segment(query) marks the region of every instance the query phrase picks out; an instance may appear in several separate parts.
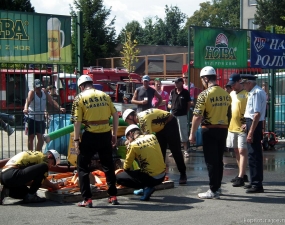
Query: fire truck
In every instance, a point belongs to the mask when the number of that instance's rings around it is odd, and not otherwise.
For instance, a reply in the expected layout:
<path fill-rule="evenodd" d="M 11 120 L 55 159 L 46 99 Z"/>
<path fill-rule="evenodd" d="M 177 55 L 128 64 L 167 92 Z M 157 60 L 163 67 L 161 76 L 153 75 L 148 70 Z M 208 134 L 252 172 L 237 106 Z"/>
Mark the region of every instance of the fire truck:
<path fill-rule="evenodd" d="M 27 69 L 16 70 L 12 69 L 1 69 L 0 72 L 1 79 L 0 80 L 0 112 L 16 115 L 16 124 L 18 125 L 22 123 L 22 113 L 29 90 L 33 89 L 33 83 L 35 79 L 40 79 L 44 87 L 51 85 L 55 85 L 61 98 L 62 107 L 69 109 L 77 92 L 76 85 L 77 76 L 73 74 L 57 73 L 51 71 L 51 69 L 44 70 L 32 69 L 27 70 Z"/>
<path fill-rule="evenodd" d="M 103 91 L 108 94 L 114 99 L 115 97 L 115 93 L 116 87 L 111 85 L 111 83 L 116 84 L 116 82 L 121 82 L 125 81 L 130 80 L 137 82 L 141 82 L 141 76 L 135 73 L 131 73 L 129 74 L 126 69 L 121 67 L 111 68 L 105 68 L 98 66 L 89 66 L 91 67 L 87 67 L 83 68 L 83 73 L 84 75 L 88 75 L 93 79 L 93 83 L 96 84 L 101 84 L 103 87 Z"/>

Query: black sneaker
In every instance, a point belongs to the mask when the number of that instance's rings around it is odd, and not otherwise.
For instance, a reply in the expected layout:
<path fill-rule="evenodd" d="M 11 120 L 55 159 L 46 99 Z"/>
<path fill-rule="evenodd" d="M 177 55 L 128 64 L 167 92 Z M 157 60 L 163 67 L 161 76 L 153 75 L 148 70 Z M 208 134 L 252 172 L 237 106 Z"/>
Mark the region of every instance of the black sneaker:
<path fill-rule="evenodd" d="M 250 183 L 249 185 L 245 185 L 244 188 L 244 189 L 248 189 L 252 188 L 252 185 Z"/>
<path fill-rule="evenodd" d="M 239 177 L 235 180 L 235 183 L 234 181 L 232 186 L 235 187 L 241 187 L 245 185 L 244 183 L 244 179 Z"/>
<path fill-rule="evenodd" d="M 243 178 L 244 182 L 249 182 L 247 174 L 246 176 L 245 174 Z M 238 177 L 237 175 L 236 177 L 231 180 L 232 183 L 234 183 Z"/>
<path fill-rule="evenodd" d="M 243 178 L 244 182 L 249 182 L 248 178 L 249 177 L 245 174 Z"/>
<path fill-rule="evenodd" d="M 46 198 L 42 198 L 38 196 L 36 195 L 38 194 L 28 194 L 24 197 L 23 202 L 26 203 L 38 203 L 45 202 L 46 200 Z"/>
<path fill-rule="evenodd" d="M 247 192 L 245 193 L 264 193 L 264 191 L 263 187 L 257 187 L 253 186 L 245 191 Z"/>
<path fill-rule="evenodd" d="M 185 184 L 187 184 L 187 175 L 185 174 L 181 174 L 180 176 L 179 183 L 180 185 Z"/>
<path fill-rule="evenodd" d="M 238 177 L 238 176 L 235 177 L 229 182 L 234 183 L 235 182 Z"/>

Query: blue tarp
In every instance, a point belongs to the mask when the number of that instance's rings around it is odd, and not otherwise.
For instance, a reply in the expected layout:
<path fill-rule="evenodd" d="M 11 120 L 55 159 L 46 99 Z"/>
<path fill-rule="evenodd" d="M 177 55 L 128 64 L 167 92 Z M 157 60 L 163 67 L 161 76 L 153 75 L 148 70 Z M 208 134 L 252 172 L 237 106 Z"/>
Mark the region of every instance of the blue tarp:
<path fill-rule="evenodd" d="M 68 148 L 70 136 L 69 134 L 67 135 L 61 136 L 61 137 L 51 141 L 46 145 L 45 152 L 46 152 L 51 149 L 55 149 L 56 150 L 61 154 L 67 156 L 68 152 Z M 59 129 L 67 126 L 71 124 L 70 117 L 72 116 L 69 114 L 58 114 L 54 115 L 51 115 L 51 121 L 50 121 L 48 133 L 50 133 Z"/>

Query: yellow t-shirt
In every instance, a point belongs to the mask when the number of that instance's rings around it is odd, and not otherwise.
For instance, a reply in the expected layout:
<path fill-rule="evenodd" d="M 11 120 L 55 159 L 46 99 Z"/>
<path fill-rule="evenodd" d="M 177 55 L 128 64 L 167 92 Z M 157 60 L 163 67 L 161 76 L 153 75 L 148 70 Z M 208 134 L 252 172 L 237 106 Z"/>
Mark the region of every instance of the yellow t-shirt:
<path fill-rule="evenodd" d="M 241 125 L 244 124 L 245 124 L 245 120 L 244 116 L 247 102 L 248 92 L 245 90 L 243 90 L 238 93 L 237 93 L 234 91 L 231 92 L 230 95 L 232 99 L 231 109 L 232 115 L 232 116 L 228 130 L 231 132 L 243 132 L 242 128 L 241 130 Z"/>
<path fill-rule="evenodd" d="M 125 170 L 129 170 L 132 166 L 133 162 L 135 159 L 138 161 L 139 165 L 141 171 L 149 175 L 150 176 L 154 177 L 165 172 L 166 167 L 162 154 L 160 146 L 157 139 L 154 134 L 151 134 L 147 135 L 140 135 L 136 140 L 132 142 L 128 145 L 127 150 L 126 158 L 124 164 L 124 168 Z"/>
<path fill-rule="evenodd" d="M 170 113 L 166 111 L 159 109 L 148 109 L 137 114 L 138 119 L 141 130 L 146 134 L 150 134 L 154 132 L 158 132 L 162 130 L 164 128 L 166 120 L 167 120 L 170 115 Z"/>
<path fill-rule="evenodd" d="M 75 122 L 76 121 L 84 122 L 93 121 L 109 120 L 112 114 L 117 111 L 112 102 L 110 96 L 103 92 L 95 89 L 87 89 L 76 96 L 73 103 L 72 107 L 71 116 L 71 121 Z M 101 125 L 91 125 L 85 128 L 87 131 L 95 133 L 102 133 L 107 132 L 111 130 L 110 124 L 103 124 Z"/>
<path fill-rule="evenodd" d="M 5 166 L 17 166 L 21 169 L 34 165 L 42 163 L 48 163 L 47 161 L 47 157 L 42 152 L 36 151 L 23 151 L 25 152 L 21 152 L 14 156 L 7 162 Z M 47 177 L 48 175 L 47 173 L 43 176 Z M 5 168 L 1 171 L 3 172 L 6 170 Z"/>
<path fill-rule="evenodd" d="M 193 114 L 199 116 L 203 116 L 202 125 L 228 125 L 228 109 L 231 103 L 231 98 L 229 94 L 223 89 L 220 86 L 216 85 L 212 86 L 200 93 L 197 99 L 197 102 L 195 106 Z"/>

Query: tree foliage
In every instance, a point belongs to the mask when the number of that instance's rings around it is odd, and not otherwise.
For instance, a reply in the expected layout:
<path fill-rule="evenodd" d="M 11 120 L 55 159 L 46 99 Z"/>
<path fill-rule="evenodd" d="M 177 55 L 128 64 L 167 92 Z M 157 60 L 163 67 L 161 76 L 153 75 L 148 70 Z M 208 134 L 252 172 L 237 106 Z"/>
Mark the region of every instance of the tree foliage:
<path fill-rule="evenodd" d="M 212 2 L 208 1 L 206 2 L 200 3 L 200 9 L 195 11 L 193 16 L 192 16 L 187 20 L 186 24 L 187 28 L 189 26 L 197 26 L 218 27 L 239 28 L 240 26 L 240 5 L 239 1 L 235 0 L 213 0 Z"/>
<path fill-rule="evenodd" d="M 129 32 L 127 32 L 126 35 L 125 43 L 123 45 L 123 50 L 120 52 L 123 56 L 122 60 L 122 64 L 127 70 L 129 74 L 135 70 L 135 67 L 132 65 L 139 60 L 135 57 L 139 54 L 140 50 L 136 48 L 137 44 L 137 42 L 136 40 L 132 40 L 132 34 Z"/>
<path fill-rule="evenodd" d="M 35 10 L 33 6 L 31 5 L 30 0 L 1 0 L 0 9 L 1 10 L 17 11 L 28 12 L 35 12 Z"/>
<path fill-rule="evenodd" d="M 182 25 L 183 25 L 186 19 L 186 14 L 182 13 L 180 9 L 176 6 L 170 6 L 169 8 L 167 4 L 165 7 L 165 16 L 164 21 L 159 19 L 158 22 L 155 27 L 157 32 L 156 33 L 156 37 L 158 37 L 157 41 L 160 41 L 167 45 L 175 46 L 176 45 L 184 45 L 181 43 L 179 43 L 180 38 L 179 37 L 181 34 Z M 164 31 L 164 34 L 159 32 Z"/>
<path fill-rule="evenodd" d="M 156 16 L 153 18 L 149 17 L 144 19 L 144 27 L 143 29 L 137 21 L 133 21 L 125 26 L 121 31 L 118 38 L 119 42 L 123 44 L 124 38 L 124 32 L 132 32 L 132 38 L 137 40 L 139 44 L 152 45 L 185 45 L 184 41 L 187 39 L 187 35 L 183 29 L 183 25 L 186 19 L 186 14 L 182 13 L 177 6 L 171 6 L 165 5 L 165 18 L 159 18 Z M 186 37 L 181 37 L 184 35 Z"/>
<path fill-rule="evenodd" d="M 102 58 L 111 57 L 116 55 L 116 51 L 115 49 L 117 45 L 115 27 L 114 28 L 115 17 L 107 24 L 107 20 L 109 19 L 111 12 L 111 8 L 107 10 L 103 4 L 103 0 L 74 0 L 74 6 L 77 11 L 83 11 L 83 58 L 84 66 L 94 65 L 97 58 Z M 71 6 L 71 15 L 76 16 L 75 10 Z M 75 26 L 73 23 L 73 31 L 76 31 Z M 77 33 L 73 32 L 73 37 Z M 72 38 L 73 42 L 77 38 Z M 75 46 L 75 43 L 72 44 Z"/>
<path fill-rule="evenodd" d="M 285 20 L 281 18 L 285 16 L 285 1 L 283 0 L 257 0 L 256 13 L 254 17 L 255 23 L 255 24 L 259 25 L 259 29 L 263 30 L 267 28 L 265 27 L 272 26 L 280 26 L 284 28 L 285 26 Z"/>
<path fill-rule="evenodd" d="M 127 33 L 131 33 L 132 34 L 131 36 L 132 40 L 135 40 L 134 37 L 136 37 L 136 40 L 137 42 L 142 43 L 143 33 L 143 29 L 139 22 L 134 20 L 129 23 L 126 24 L 125 28 L 121 30 L 118 36 L 118 39 L 120 43 L 122 43 L 126 42 Z"/>

